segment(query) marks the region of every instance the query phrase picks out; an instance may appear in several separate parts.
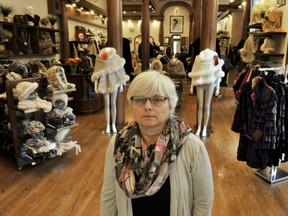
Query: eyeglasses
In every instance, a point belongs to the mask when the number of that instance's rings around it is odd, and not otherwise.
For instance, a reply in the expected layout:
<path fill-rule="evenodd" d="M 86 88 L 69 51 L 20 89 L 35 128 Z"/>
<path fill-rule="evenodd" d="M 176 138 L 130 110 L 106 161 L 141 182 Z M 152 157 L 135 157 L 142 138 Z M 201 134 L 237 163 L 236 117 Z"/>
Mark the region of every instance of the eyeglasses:
<path fill-rule="evenodd" d="M 160 96 L 156 96 L 151 98 L 147 98 L 138 96 L 133 96 L 132 98 L 131 96 L 131 101 L 136 105 L 142 106 L 146 104 L 147 100 L 149 100 L 152 105 L 155 106 L 159 106 L 163 105 L 166 99 L 169 99 L 166 97 Z"/>

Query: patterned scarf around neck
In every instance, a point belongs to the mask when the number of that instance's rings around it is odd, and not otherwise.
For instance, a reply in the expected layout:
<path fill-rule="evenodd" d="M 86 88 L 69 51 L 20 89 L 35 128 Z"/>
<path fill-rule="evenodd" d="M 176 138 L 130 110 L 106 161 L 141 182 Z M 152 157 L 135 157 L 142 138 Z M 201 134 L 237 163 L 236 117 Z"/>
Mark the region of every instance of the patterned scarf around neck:
<path fill-rule="evenodd" d="M 134 198 L 153 195 L 160 189 L 169 175 L 171 170 L 172 164 L 176 159 L 180 151 L 182 146 L 191 130 L 191 128 L 185 124 L 183 120 L 178 117 L 174 116 L 167 119 L 167 126 L 160 135 L 154 145 L 150 145 L 144 152 L 142 147 L 143 141 L 140 135 L 140 130 L 137 122 L 132 122 L 120 131 L 116 138 L 114 153 L 116 178 L 119 185 L 129 198 Z"/>

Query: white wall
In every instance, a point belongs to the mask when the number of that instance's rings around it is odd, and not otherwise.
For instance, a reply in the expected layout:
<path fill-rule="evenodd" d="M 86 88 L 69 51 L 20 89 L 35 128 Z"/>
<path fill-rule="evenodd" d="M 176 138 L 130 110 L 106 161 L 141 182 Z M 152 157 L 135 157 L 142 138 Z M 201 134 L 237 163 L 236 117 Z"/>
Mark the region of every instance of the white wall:
<path fill-rule="evenodd" d="M 182 37 L 189 37 L 190 17 L 189 11 L 184 7 L 177 7 L 173 6 L 175 7 L 170 7 L 165 11 L 163 24 L 164 26 L 164 37 L 171 37 L 170 28 L 169 30 L 170 24 L 170 16 L 178 16 L 184 16 L 184 24 L 183 33 L 181 33 Z M 122 22 L 123 32 L 123 37 L 132 39 L 132 43 L 130 45 L 131 51 L 135 50 L 136 46 L 134 45 L 136 44 L 134 40 L 136 36 L 140 35 L 141 33 L 141 20 L 126 20 Z M 155 42 L 159 41 L 160 21 L 154 20 L 150 20 L 150 36 L 153 37 Z"/>
<path fill-rule="evenodd" d="M 165 12 L 164 15 L 164 37 L 169 37 L 171 36 L 170 29 L 170 16 L 184 16 L 184 26 L 183 30 L 182 37 L 189 37 L 190 18 L 190 16 L 189 12 L 186 8 L 181 6 L 177 7 L 173 6 L 174 7 L 168 7 Z"/>

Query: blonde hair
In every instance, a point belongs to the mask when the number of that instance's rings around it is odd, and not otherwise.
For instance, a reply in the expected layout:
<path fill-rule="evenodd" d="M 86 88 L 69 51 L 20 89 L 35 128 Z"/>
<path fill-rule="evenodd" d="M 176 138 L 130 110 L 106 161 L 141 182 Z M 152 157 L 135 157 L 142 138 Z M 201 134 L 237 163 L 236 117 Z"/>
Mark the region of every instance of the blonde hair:
<path fill-rule="evenodd" d="M 131 97 L 135 96 L 139 96 L 148 97 L 156 95 L 154 94 L 159 94 L 170 99 L 168 100 L 169 104 L 170 110 L 173 114 L 177 105 L 178 98 L 175 86 L 172 80 L 167 76 L 162 74 L 157 71 L 153 70 L 149 70 L 141 73 L 135 77 L 133 81 L 131 83 L 127 92 L 127 99 L 130 104 L 131 102 Z"/>

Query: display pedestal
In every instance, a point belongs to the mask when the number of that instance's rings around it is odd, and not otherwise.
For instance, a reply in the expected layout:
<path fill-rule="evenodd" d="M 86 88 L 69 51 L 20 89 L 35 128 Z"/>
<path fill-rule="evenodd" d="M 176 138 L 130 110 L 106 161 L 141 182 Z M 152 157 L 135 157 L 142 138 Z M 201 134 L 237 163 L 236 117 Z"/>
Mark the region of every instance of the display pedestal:
<path fill-rule="evenodd" d="M 72 99 L 69 103 L 69 107 L 73 108 L 73 112 L 80 114 L 87 114 L 99 111 L 100 110 L 104 107 L 104 100 L 102 94 L 96 94 L 94 90 L 94 83 L 91 82 L 91 75 L 89 74 L 66 74 L 66 75 L 68 82 L 74 83 L 76 85 L 76 89 L 78 89 L 70 95 L 68 95 L 73 97 L 73 101 Z"/>

